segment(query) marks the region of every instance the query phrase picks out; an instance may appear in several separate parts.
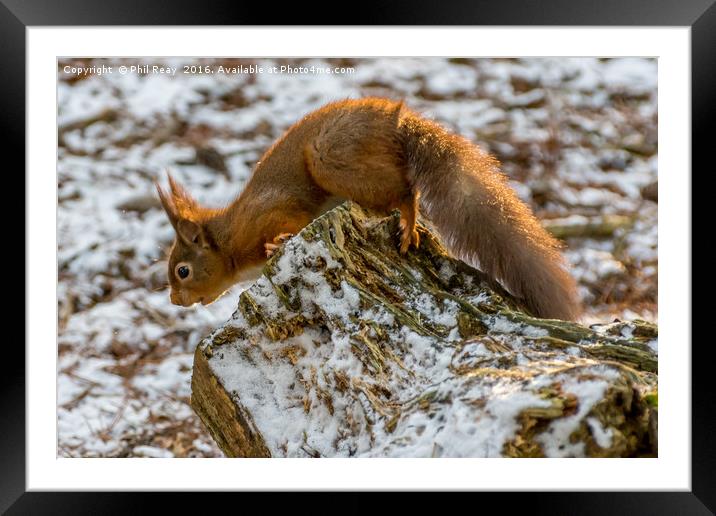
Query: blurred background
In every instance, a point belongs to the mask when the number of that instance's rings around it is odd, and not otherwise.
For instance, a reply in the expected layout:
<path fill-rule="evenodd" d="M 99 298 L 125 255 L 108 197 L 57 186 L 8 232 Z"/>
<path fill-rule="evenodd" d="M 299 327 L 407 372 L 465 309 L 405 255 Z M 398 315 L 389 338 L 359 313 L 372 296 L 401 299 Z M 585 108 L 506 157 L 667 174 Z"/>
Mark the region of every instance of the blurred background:
<path fill-rule="evenodd" d="M 529 204 L 548 229 L 567 243 L 566 253 L 586 308 L 583 324 L 638 318 L 657 321 L 657 61 L 644 58 L 599 59 L 595 58 L 467 59 L 421 58 L 335 59 L 234 59 L 148 58 L 144 59 L 59 59 L 58 64 L 58 455 L 77 457 L 203 457 L 222 456 L 189 406 L 193 350 L 200 339 L 231 316 L 243 287 L 239 285 L 213 305 L 182 308 L 170 304 L 166 284 L 166 255 L 174 234 L 155 196 L 153 181 L 164 181 L 167 169 L 203 203 L 220 206 L 231 201 L 241 190 L 258 158 L 283 131 L 305 114 L 332 100 L 374 95 L 406 100 L 410 107 L 464 135 L 498 157 L 521 198 Z M 232 73 L 231 68 L 254 65 L 265 68 L 291 66 L 295 73 Z M 113 67 L 110 73 L 74 74 L 75 67 Z M 177 68 L 175 75 L 151 72 L 152 65 Z M 215 71 L 220 64 L 230 73 L 201 73 L 206 65 Z M 118 73 L 121 66 L 139 66 L 140 70 Z"/>

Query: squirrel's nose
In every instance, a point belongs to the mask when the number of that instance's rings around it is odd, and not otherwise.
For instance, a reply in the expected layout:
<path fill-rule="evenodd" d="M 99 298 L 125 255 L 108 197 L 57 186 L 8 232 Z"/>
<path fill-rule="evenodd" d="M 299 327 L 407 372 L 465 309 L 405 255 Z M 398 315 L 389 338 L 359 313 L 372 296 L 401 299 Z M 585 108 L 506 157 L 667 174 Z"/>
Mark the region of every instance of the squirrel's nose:
<path fill-rule="evenodd" d="M 181 305 L 183 304 L 181 298 L 181 296 L 177 293 L 179 292 L 171 291 L 170 294 L 170 299 L 172 303 L 173 304 L 177 305 Z"/>

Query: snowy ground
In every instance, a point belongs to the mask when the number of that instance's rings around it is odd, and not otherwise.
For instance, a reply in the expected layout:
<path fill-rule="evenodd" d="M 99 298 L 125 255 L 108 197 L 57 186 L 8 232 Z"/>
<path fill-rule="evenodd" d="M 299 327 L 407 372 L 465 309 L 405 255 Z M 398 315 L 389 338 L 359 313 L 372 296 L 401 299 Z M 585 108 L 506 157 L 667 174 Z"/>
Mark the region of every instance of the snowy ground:
<path fill-rule="evenodd" d="M 175 58 L 142 60 L 64 60 L 58 65 L 58 307 L 59 311 L 58 368 L 58 456 L 216 456 L 221 455 L 189 407 L 192 352 L 199 339 L 232 315 L 241 287 L 209 306 L 186 309 L 170 305 L 166 288 L 166 254 L 173 232 L 155 198 L 152 183 L 167 168 L 201 200 L 209 204 L 225 204 L 238 193 L 266 146 L 300 116 L 333 99 L 371 95 L 405 98 L 410 106 L 469 137 L 499 157 L 518 192 L 542 219 L 556 219 L 571 224 L 617 214 L 634 220 L 610 236 L 569 238 L 567 254 L 587 308 L 584 323 L 637 317 L 656 321 L 657 269 L 657 64 L 651 59 L 562 59 L 492 60 L 400 59 L 341 60 L 191 60 Z M 347 73 L 249 74 L 183 74 L 181 65 L 236 65 L 350 67 Z M 120 64 L 177 66 L 177 75 L 116 73 Z M 114 65 L 114 73 L 79 76 L 64 72 L 65 66 Z"/>

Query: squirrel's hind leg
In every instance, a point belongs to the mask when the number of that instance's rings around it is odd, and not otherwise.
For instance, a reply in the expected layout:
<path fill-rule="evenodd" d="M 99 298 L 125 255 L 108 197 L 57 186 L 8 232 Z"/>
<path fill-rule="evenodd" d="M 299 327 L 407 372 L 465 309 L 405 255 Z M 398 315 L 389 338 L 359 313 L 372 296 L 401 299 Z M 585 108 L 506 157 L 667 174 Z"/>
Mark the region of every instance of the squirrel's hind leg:
<path fill-rule="evenodd" d="M 415 228 L 419 202 L 419 193 L 410 185 L 405 168 L 401 161 L 399 150 L 378 145 L 374 148 L 360 142 L 360 138 L 346 139 L 343 134 L 338 141 L 343 144 L 328 145 L 330 133 L 305 148 L 306 169 L 313 180 L 321 189 L 333 195 L 354 201 L 365 207 L 385 212 L 397 208 L 401 211 L 400 228 L 400 252 L 405 255 L 411 244 L 418 248 L 419 236 Z"/>
<path fill-rule="evenodd" d="M 408 250 L 411 244 L 416 248 L 419 248 L 420 239 L 419 234 L 416 229 L 416 223 L 419 206 L 419 192 L 413 191 L 410 196 L 404 199 L 398 206 L 401 214 L 399 226 L 400 228 L 400 250 L 401 254 L 405 254 Z"/>

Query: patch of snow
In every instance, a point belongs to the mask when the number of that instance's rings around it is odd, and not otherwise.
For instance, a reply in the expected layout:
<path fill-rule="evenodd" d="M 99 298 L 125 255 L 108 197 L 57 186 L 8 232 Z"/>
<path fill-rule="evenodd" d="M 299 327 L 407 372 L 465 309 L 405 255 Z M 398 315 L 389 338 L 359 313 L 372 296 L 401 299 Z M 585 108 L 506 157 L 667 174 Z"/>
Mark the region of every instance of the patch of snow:
<path fill-rule="evenodd" d="M 578 381 L 572 378 L 564 378 L 562 385 L 563 392 L 575 395 L 578 401 L 577 410 L 573 415 L 561 418 L 551 423 L 547 431 L 539 435 L 537 439 L 543 447 L 546 455 L 552 457 L 577 457 L 584 456 L 584 442 L 571 443 L 570 438 L 577 425 L 591 410 L 596 403 L 602 399 L 607 387 L 607 382 L 603 380 L 592 380 Z"/>
<path fill-rule="evenodd" d="M 133 449 L 134 455 L 140 457 L 163 458 L 171 458 L 175 456 L 171 451 L 155 447 L 149 446 L 138 446 Z"/>

